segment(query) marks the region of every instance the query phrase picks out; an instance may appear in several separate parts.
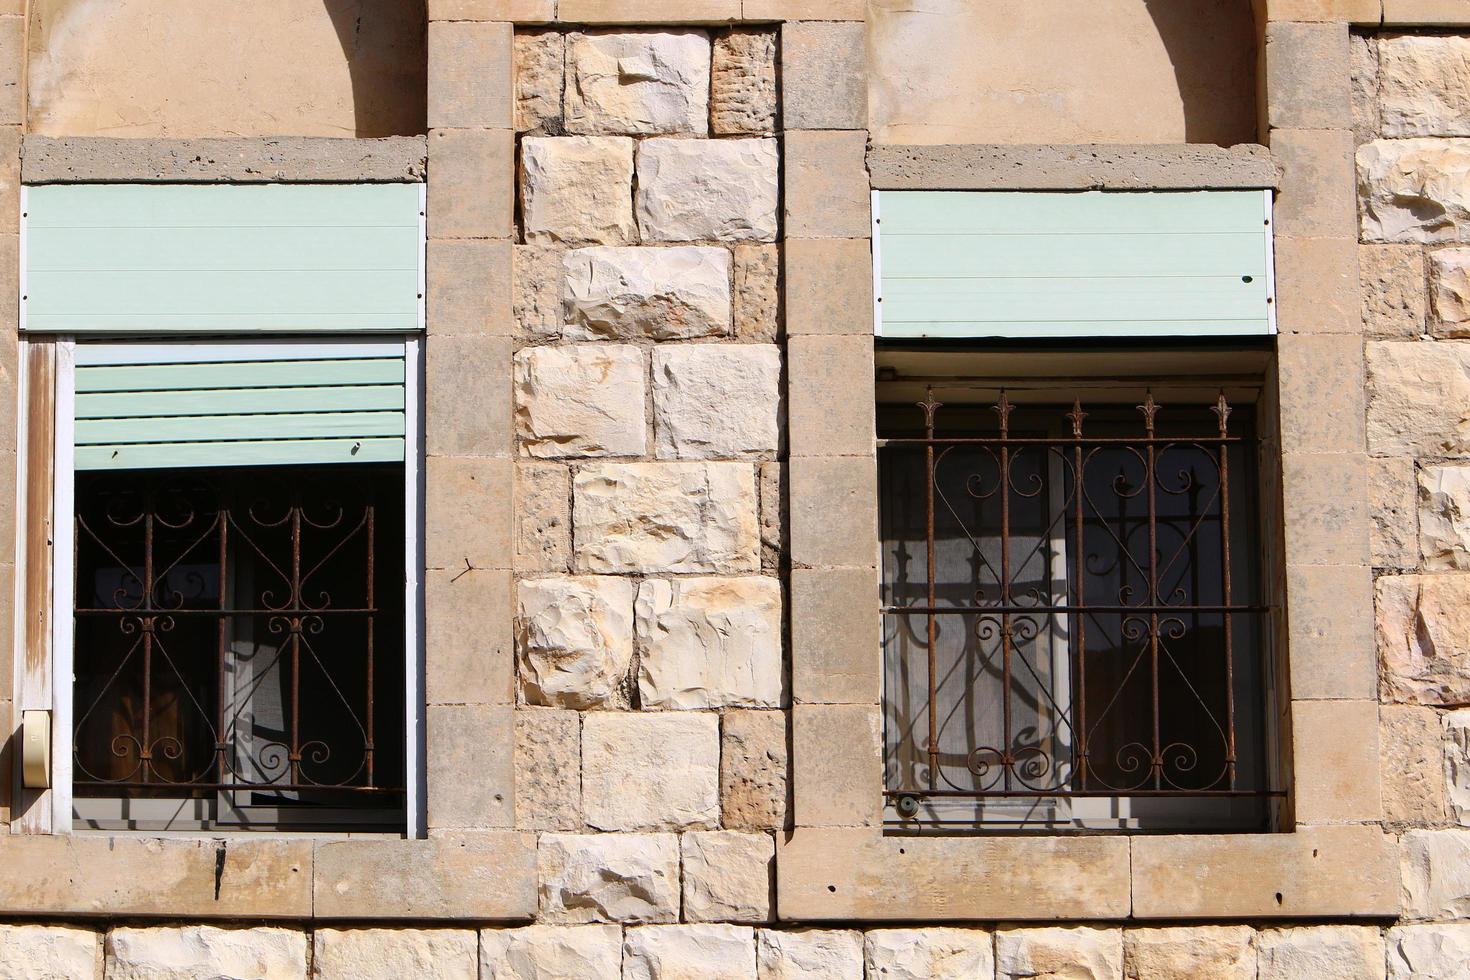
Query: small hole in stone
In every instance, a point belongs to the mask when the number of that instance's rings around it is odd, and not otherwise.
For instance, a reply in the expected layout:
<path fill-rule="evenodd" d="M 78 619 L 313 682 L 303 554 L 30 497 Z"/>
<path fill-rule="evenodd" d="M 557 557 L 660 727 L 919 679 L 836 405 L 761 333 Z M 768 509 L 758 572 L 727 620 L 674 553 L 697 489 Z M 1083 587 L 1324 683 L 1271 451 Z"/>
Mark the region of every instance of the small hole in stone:
<path fill-rule="evenodd" d="M 829 885 L 827 890 L 831 893 L 835 893 L 837 889 L 835 885 Z"/>
<path fill-rule="evenodd" d="M 906 850 L 904 848 L 900 848 L 899 851 L 900 855 L 906 854 Z"/>
<path fill-rule="evenodd" d="M 1282 893 L 1277 892 L 1279 893 L 1275 893 L 1275 899 L 1278 905 L 1282 904 L 1283 900 Z"/>
<path fill-rule="evenodd" d="M 1312 854 L 1313 858 L 1317 858 L 1319 853 L 1318 849 L 1313 848 Z"/>

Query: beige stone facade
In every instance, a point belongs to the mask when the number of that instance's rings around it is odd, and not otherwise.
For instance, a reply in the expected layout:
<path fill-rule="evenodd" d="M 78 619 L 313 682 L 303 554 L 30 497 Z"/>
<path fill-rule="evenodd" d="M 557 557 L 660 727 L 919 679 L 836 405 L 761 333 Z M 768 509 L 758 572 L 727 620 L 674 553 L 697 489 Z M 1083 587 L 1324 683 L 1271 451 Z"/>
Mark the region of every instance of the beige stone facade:
<path fill-rule="evenodd" d="M 0 2 L 0 54 L 31 44 L 31 59 L 0 59 L 0 262 L 0 403 L 18 405 L 19 186 L 25 181 L 407 180 L 427 183 L 421 836 L 77 833 L 15 775 L 19 710 L 52 703 L 45 647 L 23 608 L 0 628 L 18 655 L 0 683 L 0 976 L 54 977 L 844 978 L 1449 978 L 1470 975 L 1470 74 L 1470 13 L 1434 0 L 1259 0 L 1238 24 L 1215 4 L 1187 4 L 1222 47 L 1189 53 L 1189 13 L 1171 13 L 1139 60 L 1087 37 L 1084 60 L 1047 75 L 986 120 L 985 145 L 916 146 L 971 137 L 924 93 L 962 76 L 951 42 L 917 52 L 902 5 L 847 0 L 428 0 L 419 139 L 357 151 L 260 122 L 261 106 L 212 130 L 199 109 L 159 106 L 131 133 L 208 139 L 117 143 L 80 122 L 86 102 L 63 69 L 83 34 L 61 35 L 76 5 Z M 1273 188 L 1277 328 L 1263 378 L 1266 588 L 1273 638 L 1274 751 L 1285 789 L 1265 833 L 905 834 L 884 831 L 870 191 L 877 189 Z M 4 595 L 48 556 L 44 508 L 2 495 L 0 537 L 19 546 L 0 566 Z M 0 485 L 12 486 L 45 446 L 31 402 L 6 416 Z M 1136 38 L 1154 5 L 1112 0 L 1056 32 L 1102 29 Z M 143 108 L 162 76 L 122 65 L 125 44 L 75 76 L 131 78 Z M 355 60 L 351 84 L 324 91 L 318 122 L 336 132 L 369 64 Z M 936 4 L 936 25 L 977 30 L 964 4 Z M 1075 88 L 1121 59 L 1113 90 Z M 1134 113 L 1077 120 L 1101 98 Z M 1005 30 L 1047 19 L 1044 4 L 1028 6 Z M 1209 97 L 1197 75 L 1242 87 Z M 1187 61 L 1160 91 L 1168 51 Z M 926 62 L 900 85 L 893 66 Z"/>

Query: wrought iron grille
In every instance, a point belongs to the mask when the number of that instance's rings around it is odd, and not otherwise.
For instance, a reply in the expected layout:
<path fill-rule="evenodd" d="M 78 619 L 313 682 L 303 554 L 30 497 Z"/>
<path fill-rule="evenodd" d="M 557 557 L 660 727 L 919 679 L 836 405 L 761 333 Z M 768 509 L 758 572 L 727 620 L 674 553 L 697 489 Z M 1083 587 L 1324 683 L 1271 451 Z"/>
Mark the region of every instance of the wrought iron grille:
<path fill-rule="evenodd" d="M 1133 411 L 1121 406 L 1016 407 L 1003 392 L 993 405 L 942 405 L 931 392 L 879 445 L 883 499 L 886 795 L 902 819 L 918 816 L 925 801 L 959 798 L 1024 805 L 1086 797 L 1265 797 L 1260 616 L 1253 548 L 1255 519 L 1254 444 L 1247 411 L 1236 413 L 1222 393 L 1212 406 L 1181 406 L 1166 412 L 1151 394 Z"/>
<path fill-rule="evenodd" d="M 355 464 L 350 467 L 297 467 L 84 473 L 78 476 L 75 528 L 75 783 L 78 796 L 170 797 L 249 793 L 249 801 L 281 805 L 384 806 L 398 803 L 403 789 L 402 707 L 402 564 L 384 561 L 402 542 L 402 469 Z"/>

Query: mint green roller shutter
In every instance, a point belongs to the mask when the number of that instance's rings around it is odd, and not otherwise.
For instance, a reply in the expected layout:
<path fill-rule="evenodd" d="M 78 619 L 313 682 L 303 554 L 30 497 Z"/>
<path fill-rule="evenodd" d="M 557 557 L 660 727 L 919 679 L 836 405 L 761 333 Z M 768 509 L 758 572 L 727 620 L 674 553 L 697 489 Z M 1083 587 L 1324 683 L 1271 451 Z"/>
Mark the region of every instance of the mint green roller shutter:
<path fill-rule="evenodd" d="M 1030 193 L 1026 192 L 884 191 L 877 195 L 876 255 L 879 272 L 879 330 L 884 337 L 967 338 L 1203 337 L 1268 335 L 1272 330 L 1271 245 L 1268 191 Z"/>
<path fill-rule="evenodd" d="M 420 327 L 422 245 L 420 189 L 418 184 L 211 185 L 101 184 L 26 187 L 22 317 L 28 332 L 147 334 L 287 332 L 410 332 Z"/>
<path fill-rule="evenodd" d="M 404 461 L 406 440 L 405 361 L 402 345 L 282 347 L 276 351 L 228 346 L 212 352 L 210 344 L 189 345 L 165 361 L 157 357 L 158 347 L 140 347 L 136 357 L 114 353 L 102 363 L 89 356 L 87 344 L 78 344 L 75 376 L 74 466 L 77 470 Z"/>

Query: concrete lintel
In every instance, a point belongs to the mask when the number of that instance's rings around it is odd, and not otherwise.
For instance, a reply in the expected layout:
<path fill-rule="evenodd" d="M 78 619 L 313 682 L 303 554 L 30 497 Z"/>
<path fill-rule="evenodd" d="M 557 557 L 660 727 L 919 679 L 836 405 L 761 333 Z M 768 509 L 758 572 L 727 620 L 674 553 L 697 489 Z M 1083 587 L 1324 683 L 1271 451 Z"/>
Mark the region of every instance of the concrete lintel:
<path fill-rule="evenodd" d="M 1280 173 L 1266 147 L 1246 144 L 1228 148 L 1202 144 L 1130 145 L 979 144 L 975 145 L 879 145 L 866 155 L 873 188 L 885 190 L 1140 190 L 1163 189 L 1259 189 L 1278 187 Z"/>
<path fill-rule="evenodd" d="M 422 137 L 393 137 L 377 139 L 302 137 L 139 139 L 100 137 L 51 137 L 26 135 L 22 149 L 22 181 L 27 184 L 141 182 L 230 183 L 301 182 L 423 182 L 426 171 L 426 140 Z"/>

